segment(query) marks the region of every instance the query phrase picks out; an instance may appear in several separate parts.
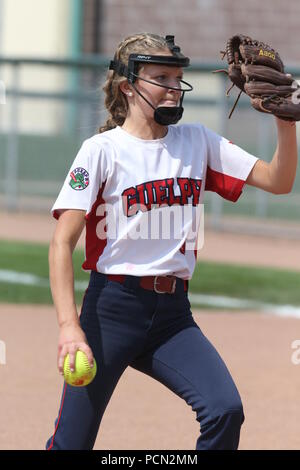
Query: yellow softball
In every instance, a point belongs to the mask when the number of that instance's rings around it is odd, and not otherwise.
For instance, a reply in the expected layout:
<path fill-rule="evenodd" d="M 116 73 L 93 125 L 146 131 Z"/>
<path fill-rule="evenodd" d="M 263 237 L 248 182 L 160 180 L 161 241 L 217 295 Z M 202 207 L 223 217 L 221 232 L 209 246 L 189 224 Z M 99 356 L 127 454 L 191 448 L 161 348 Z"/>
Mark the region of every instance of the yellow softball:
<path fill-rule="evenodd" d="M 69 358 L 69 354 L 66 355 L 64 361 L 64 378 L 67 384 L 78 387 L 82 387 L 87 385 L 92 382 L 95 376 L 97 371 L 97 367 L 95 358 L 93 362 L 93 367 L 91 368 L 86 355 L 82 351 L 78 350 L 76 354 L 75 361 L 75 368 L 74 372 L 71 372 Z"/>

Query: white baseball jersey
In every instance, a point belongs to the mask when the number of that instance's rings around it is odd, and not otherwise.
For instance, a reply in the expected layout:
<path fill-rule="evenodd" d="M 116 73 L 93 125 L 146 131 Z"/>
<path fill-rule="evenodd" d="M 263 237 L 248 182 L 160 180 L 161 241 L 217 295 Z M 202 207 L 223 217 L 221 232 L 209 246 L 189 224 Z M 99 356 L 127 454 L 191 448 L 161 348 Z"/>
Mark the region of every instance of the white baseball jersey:
<path fill-rule="evenodd" d="M 155 140 L 143 140 L 129 134 L 120 127 L 96 135 L 84 141 L 72 165 L 52 210 L 54 217 L 58 218 L 61 209 L 78 209 L 86 211 L 86 233 L 84 270 L 93 270 L 108 274 L 126 274 L 138 276 L 151 275 L 175 275 L 184 279 L 191 279 L 196 263 L 197 236 L 200 221 L 199 208 L 203 204 L 204 190 L 217 192 L 221 197 L 236 202 L 242 192 L 244 182 L 258 159 L 201 124 L 174 125 L 169 125 L 166 137 Z"/>

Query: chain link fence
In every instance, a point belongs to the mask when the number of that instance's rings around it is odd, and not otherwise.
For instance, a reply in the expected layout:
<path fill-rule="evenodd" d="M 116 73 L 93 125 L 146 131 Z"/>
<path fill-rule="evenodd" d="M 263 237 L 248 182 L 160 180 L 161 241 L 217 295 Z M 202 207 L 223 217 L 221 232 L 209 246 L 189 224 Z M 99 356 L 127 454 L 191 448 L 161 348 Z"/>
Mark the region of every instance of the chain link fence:
<path fill-rule="evenodd" d="M 3 178 L 0 187 L 0 211 L 49 211 L 60 189 L 69 168 L 83 140 L 98 132 L 98 128 L 106 119 L 102 88 L 104 83 L 109 59 L 101 56 L 87 56 L 77 60 L 54 60 L 38 58 L 10 58 L 0 57 L 0 162 Z M 230 84 L 224 74 L 212 74 L 213 70 L 220 68 L 220 64 L 194 64 L 185 74 L 185 79 L 193 84 L 195 90 L 184 98 L 185 113 L 181 122 L 200 122 L 239 145 L 247 151 L 267 161 L 271 159 L 276 147 L 276 130 L 274 120 L 271 116 L 255 112 L 251 107 L 247 98 L 242 96 L 230 120 L 228 115 L 238 93 L 233 89 L 230 97 L 225 96 Z M 300 238 L 300 178 L 298 172 L 292 194 L 277 196 L 246 186 L 244 193 L 235 205 L 212 193 L 205 193 L 205 224 L 213 229 L 295 238 Z M 288 71 L 299 77 L 300 69 L 286 67 Z"/>

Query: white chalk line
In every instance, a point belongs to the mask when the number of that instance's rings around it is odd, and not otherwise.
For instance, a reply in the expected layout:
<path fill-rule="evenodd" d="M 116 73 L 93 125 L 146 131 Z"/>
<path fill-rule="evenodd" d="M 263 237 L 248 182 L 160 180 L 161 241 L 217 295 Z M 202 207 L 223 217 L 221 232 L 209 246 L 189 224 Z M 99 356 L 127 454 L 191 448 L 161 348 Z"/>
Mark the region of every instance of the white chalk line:
<path fill-rule="evenodd" d="M 300 307 L 292 305 L 278 305 L 266 303 L 258 301 L 221 296 L 198 294 L 190 292 L 189 297 L 190 302 L 195 306 L 207 306 L 217 308 L 230 309 L 253 310 L 284 317 L 300 318 Z M 0 282 L 32 286 L 45 287 L 49 287 L 49 280 L 32 274 L 0 269 Z M 75 281 L 74 286 L 76 291 L 83 291 L 87 288 L 88 282 L 86 281 Z"/>
<path fill-rule="evenodd" d="M 193 305 L 206 306 L 218 308 L 230 309 L 253 310 L 284 317 L 300 318 L 300 307 L 292 305 L 278 305 L 272 304 L 256 301 L 244 299 L 238 299 L 229 297 L 198 294 L 189 293 L 189 300 Z"/>
<path fill-rule="evenodd" d="M 19 272 L 8 270 L 4 270 L 0 269 L 0 282 L 32 286 L 45 287 L 49 287 L 49 280 L 29 273 Z M 82 281 L 75 281 L 75 290 L 83 291 L 87 288 L 88 282 Z"/>

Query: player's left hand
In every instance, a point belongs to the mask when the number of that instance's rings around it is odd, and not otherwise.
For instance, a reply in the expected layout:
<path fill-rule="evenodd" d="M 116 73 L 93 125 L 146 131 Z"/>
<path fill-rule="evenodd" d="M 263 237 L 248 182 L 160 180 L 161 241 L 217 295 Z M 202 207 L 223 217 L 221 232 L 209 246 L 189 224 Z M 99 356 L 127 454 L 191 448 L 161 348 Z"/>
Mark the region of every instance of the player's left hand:
<path fill-rule="evenodd" d="M 227 55 L 228 70 L 218 70 L 226 73 L 232 82 L 232 86 L 230 89 L 235 85 L 241 90 L 239 96 L 243 91 L 250 97 L 251 105 L 258 111 L 275 115 L 281 119 L 294 122 L 300 120 L 300 87 L 298 83 L 292 76 L 284 71 L 284 65 L 278 53 L 269 45 L 246 36 L 242 35 L 235 35 L 227 41 L 226 49 L 223 53 L 223 58 Z M 233 108 L 234 109 L 238 99 Z"/>

